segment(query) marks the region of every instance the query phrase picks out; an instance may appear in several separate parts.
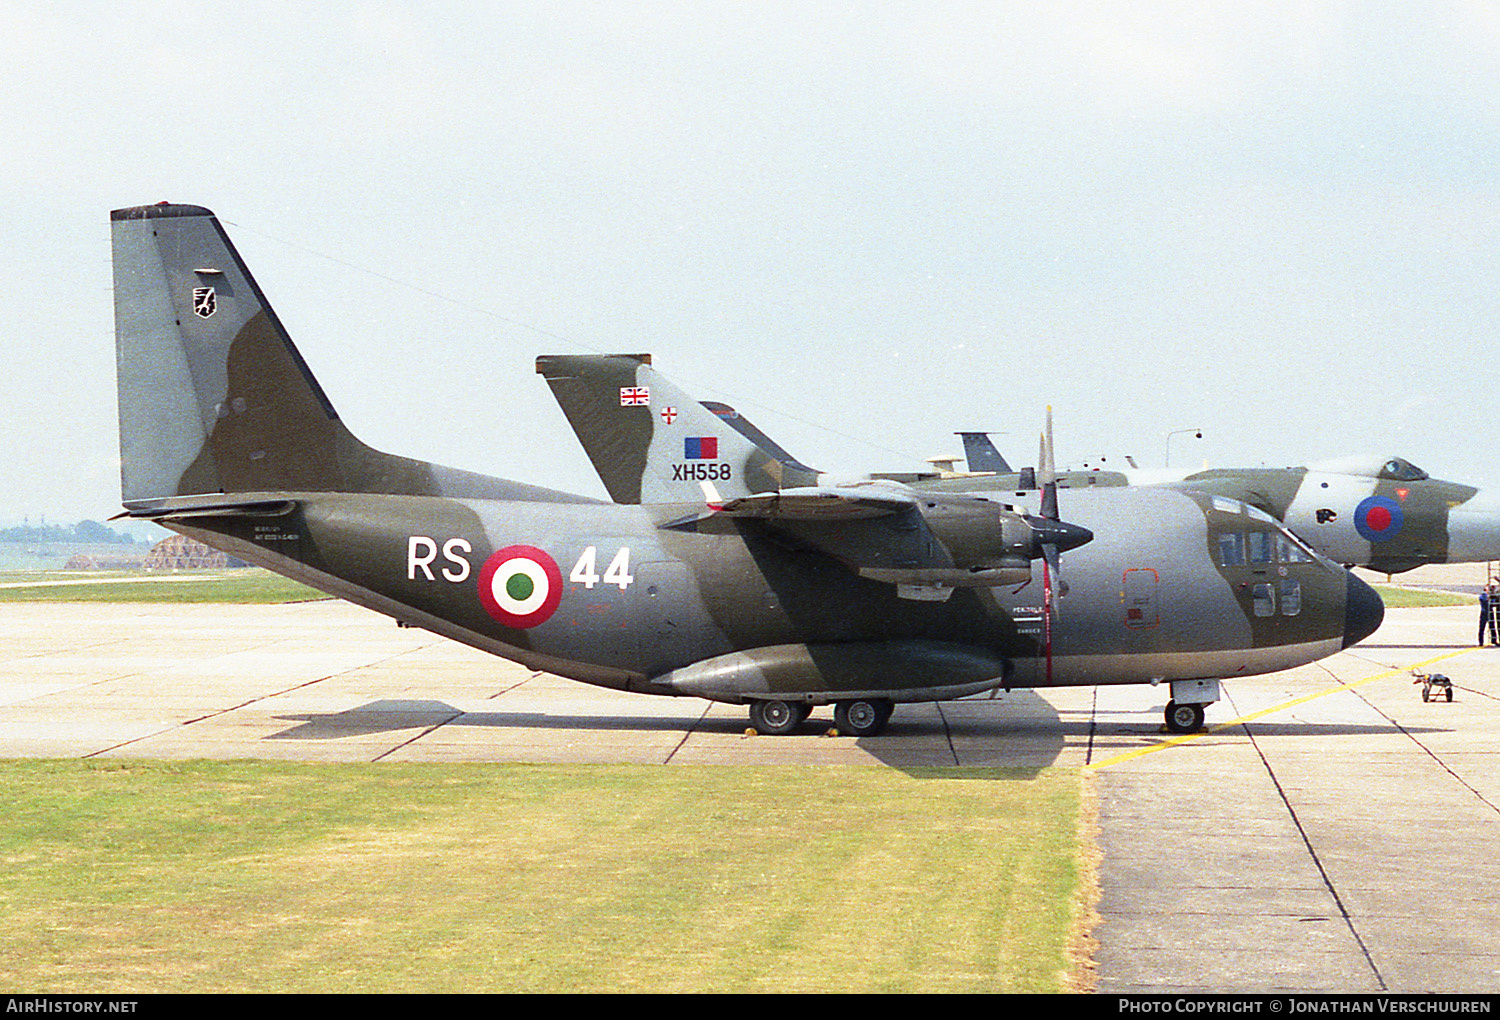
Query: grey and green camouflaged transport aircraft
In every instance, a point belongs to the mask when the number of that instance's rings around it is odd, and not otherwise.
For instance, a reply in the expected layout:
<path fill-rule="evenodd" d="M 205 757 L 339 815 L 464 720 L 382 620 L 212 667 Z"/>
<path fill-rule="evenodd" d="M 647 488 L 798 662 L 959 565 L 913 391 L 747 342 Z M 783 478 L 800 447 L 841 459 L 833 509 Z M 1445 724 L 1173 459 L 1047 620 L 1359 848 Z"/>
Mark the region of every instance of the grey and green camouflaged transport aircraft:
<path fill-rule="evenodd" d="M 957 698 L 1001 688 L 1164 682 L 1172 687 L 1166 722 L 1178 732 L 1200 728 L 1222 678 L 1267 673 L 1314 661 L 1359 641 L 1378 627 L 1384 608 L 1373 590 L 1309 549 L 1268 515 L 1230 497 L 1162 489 L 1116 488 L 1059 493 L 1048 477 L 1029 504 L 995 494 L 924 492 L 894 483 L 735 492 L 741 465 L 727 464 L 707 431 L 669 436 L 700 491 L 694 499 L 621 505 L 386 454 L 361 443 L 345 427 L 211 212 L 197 206 L 162 204 L 112 212 L 123 503 L 129 517 L 147 519 L 372 610 L 542 671 L 617 689 L 746 705 L 759 732 L 794 732 L 816 706 L 832 705 L 839 732 L 866 737 L 883 731 L 896 704 Z M 647 387 L 619 385 L 610 396 L 617 410 L 678 421 Z M 1227 546 L 1255 552 L 1241 562 L 1220 561 Z"/>

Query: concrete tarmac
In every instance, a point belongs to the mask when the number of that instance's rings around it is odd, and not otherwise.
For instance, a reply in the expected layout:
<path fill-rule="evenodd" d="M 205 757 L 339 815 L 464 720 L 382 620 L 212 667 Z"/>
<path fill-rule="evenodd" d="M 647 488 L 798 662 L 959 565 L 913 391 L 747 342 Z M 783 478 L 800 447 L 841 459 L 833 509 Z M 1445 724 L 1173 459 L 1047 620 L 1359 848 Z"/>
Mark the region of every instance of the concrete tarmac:
<path fill-rule="evenodd" d="M 1474 649 L 1475 609 L 1397 609 L 1365 644 L 1317 664 L 1271 676 L 1227 682 L 1203 734 L 1169 739 L 1161 726 L 1165 687 L 1072 688 L 899 708 L 886 735 L 872 740 L 830 736 L 831 710 L 820 710 L 795 737 L 748 736 L 744 709 L 699 701 L 620 694 L 533 672 L 340 602 L 288 606 L 0 603 L 0 757 L 272 758 L 314 761 L 466 761 L 802 764 L 1083 767 L 1098 798 L 1102 862 L 1095 981 L 1101 992 L 1492 992 L 1500 986 L 1500 649 Z M 1455 702 L 1423 702 L 1408 670 L 1413 666 L 1453 678 Z"/>

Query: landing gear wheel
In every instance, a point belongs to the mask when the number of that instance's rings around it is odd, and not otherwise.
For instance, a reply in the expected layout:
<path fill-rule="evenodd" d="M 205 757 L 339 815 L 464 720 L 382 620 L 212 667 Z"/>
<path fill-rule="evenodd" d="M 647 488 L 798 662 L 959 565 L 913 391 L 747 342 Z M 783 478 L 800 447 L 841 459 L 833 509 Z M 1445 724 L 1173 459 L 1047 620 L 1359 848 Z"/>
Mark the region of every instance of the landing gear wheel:
<path fill-rule="evenodd" d="M 1182 734 L 1198 732 L 1203 728 L 1205 719 L 1205 707 L 1200 703 L 1178 703 L 1173 701 L 1168 703 L 1164 714 L 1166 727 L 1170 732 Z"/>
<path fill-rule="evenodd" d="M 835 726 L 839 734 L 858 737 L 875 736 L 883 732 L 894 710 L 893 704 L 885 699 L 874 698 L 836 702 L 835 707 Z"/>
<path fill-rule="evenodd" d="M 804 703 L 775 700 L 759 700 L 751 703 L 749 708 L 750 722 L 760 735 L 785 735 L 794 732 L 809 716 L 812 707 Z"/>

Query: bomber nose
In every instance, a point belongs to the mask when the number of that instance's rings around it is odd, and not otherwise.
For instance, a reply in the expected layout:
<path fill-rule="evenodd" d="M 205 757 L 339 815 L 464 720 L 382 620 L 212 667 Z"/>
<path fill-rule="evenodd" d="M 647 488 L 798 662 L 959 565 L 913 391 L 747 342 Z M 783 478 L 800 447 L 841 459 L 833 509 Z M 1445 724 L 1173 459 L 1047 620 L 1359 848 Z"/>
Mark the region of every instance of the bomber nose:
<path fill-rule="evenodd" d="M 1346 604 L 1343 647 L 1348 648 L 1372 634 L 1382 624 L 1385 608 L 1379 594 L 1371 587 L 1350 572 L 1346 570 Z"/>

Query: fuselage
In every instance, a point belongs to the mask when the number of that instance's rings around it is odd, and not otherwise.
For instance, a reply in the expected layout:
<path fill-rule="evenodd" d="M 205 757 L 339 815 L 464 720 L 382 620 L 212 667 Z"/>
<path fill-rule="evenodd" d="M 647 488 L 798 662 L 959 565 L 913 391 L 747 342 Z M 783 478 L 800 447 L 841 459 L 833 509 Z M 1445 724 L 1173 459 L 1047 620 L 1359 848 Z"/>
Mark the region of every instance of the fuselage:
<path fill-rule="evenodd" d="M 1258 674 L 1314 661 L 1365 635 L 1379 622 L 1379 598 L 1333 563 L 1311 554 L 1267 516 L 1232 500 L 1167 490 L 1122 489 L 1063 494 L 1067 519 L 1096 531 L 1095 540 L 1064 555 L 1069 591 L 1048 613 L 1040 569 L 1023 585 L 955 589 L 943 600 L 902 598 L 896 585 L 865 579 L 820 550 L 792 547 L 754 522 L 737 522 L 716 532 L 662 528 L 691 507 L 529 502 L 363 494 L 277 493 L 296 508 L 279 517 L 168 520 L 169 525 L 355 602 L 540 669 L 605 686 L 739 700 L 756 692 L 700 663 L 751 652 L 771 685 L 790 653 L 763 649 L 885 649 L 893 665 L 869 669 L 952 668 L 963 682 L 937 684 L 942 688 L 1120 683 Z M 892 674 L 871 687 L 915 701 L 933 684 Z"/>

